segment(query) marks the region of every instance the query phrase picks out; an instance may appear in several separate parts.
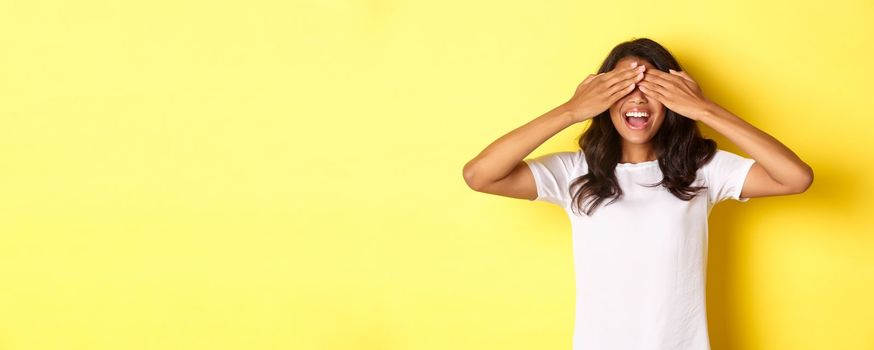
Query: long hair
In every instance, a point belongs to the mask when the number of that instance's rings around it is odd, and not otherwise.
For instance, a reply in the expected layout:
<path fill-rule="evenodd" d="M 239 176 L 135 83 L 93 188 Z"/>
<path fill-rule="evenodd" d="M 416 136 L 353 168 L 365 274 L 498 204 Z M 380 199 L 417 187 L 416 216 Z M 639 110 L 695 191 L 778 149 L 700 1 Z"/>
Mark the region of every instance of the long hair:
<path fill-rule="evenodd" d="M 653 146 L 663 178 L 660 182 L 646 186 L 664 186 L 675 196 L 682 200 L 688 201 L 695 197 L 705 186 L 690 186 L 696 178 L 696 171 L 710 160 L 716 152 L 716 142 L 710 139 L 703 138 L 695 121 L 679 114 L 665 107 L 664 121 L 652 139 Z M 622 156 L 621 137 L 612 122 L 609 109 L 592 118 L 591 124 L 579 139 L 579 144 L 584 153 L 588 168 L 587 174 L 577 178 L 571 183 L 570 188 L 581 186 L 573 195 L 573 202 L 575 209 L 583 208 L 586 215 L 590 215 L 604 200 L 611 199 L 605 206 L 611 204 L 620 198 L 623 193 L 616 179 L 615 169 Z M 639 57 L 648 61 L 658 70 L 666 72 L 670 69 L 681 71 L 680 65 L 668 50 L 653 40 L 646 38 L 640 38 L 621 43 L 614 47 L 602 64 L 598 72 L 603 73 L 611 71 L 619 60 L 627 56 Z"/>

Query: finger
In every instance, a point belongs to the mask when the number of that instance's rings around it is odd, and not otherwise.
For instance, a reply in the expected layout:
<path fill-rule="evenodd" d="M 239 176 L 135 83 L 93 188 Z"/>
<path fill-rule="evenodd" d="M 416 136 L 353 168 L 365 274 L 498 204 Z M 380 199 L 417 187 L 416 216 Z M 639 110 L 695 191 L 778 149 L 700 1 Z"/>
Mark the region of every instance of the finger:
<path fill-rule="evenodd" d="M 620 97 L 625 95 L 631 92 L 636 86 L 636 84 L 632 79 L 621 84 L 615 84 L 607 89 L 606 88 L 606 93 L 609 99 L 611 99 L 618 95 Z"/>
<path fill-rule="evenodd" d="M 629 93 L 634 87 L 643 77 L 643 73 L 638 73 L 638 74 L 612 85 L 608 88 L 608 92 L 612 95 L 612 94 L 622 90 L 629 89 Z"/>
<path fill-rule="evenodd" d="M 678 74 L 680 73 L 669 68 L 669 72 L 653 70 L 649 72 L 655 73 L 653 75 L 661 77 L 668 81 L 676 83 L 681 83 L 690 82 L 694 85 L 698 85 L 688 75 Z"/>
<path fill-rule="evenodd" d="M 675 83 L 674 79 L 677 79 L 669 74 L 658 70 L 649 70 L 644 78 L 644 80 L 661 86 L 667 88 L 671 87 Z"/>
<path fill-rule="evenodd" d="M 649 74 L 667 79 L 671 79 L 675 76 L 673 74 L 657 69 L 651 69 L 647 71 L 647 74 Z"/>
<path fill-rule="evenodd" d="M 668 88 L 652 82 L 650 81 L 642 81 L 637 83 L 639 86 L 644 87 L 650 90 L 650 91 L 654 91 L 658 92 L 663 95 L 667 96 L 670 91 L 670 89 Z"/>
<path fill-rule="evenodd" d="M 626 95 L 630 93 L 635 88 L 636 84 L 635 83 L 631 83 L 622 88 L 620 88 L 610 94 L 608 98 L 611 102 L 611 103 L 616 101 Z"/>
<path fill-rule="evenodd" d="M 649 97 L 654 98 L 663 104 L 665 99 L 664 96 L 659 93 L 647 88 L 642 85 L 640 85 L 640 89 L 645 95 Z"/>
<path fill-rule="evenodd" d="M 676 71 L 672 69 L 668 69 L 670 73 L 681 77 L 690 82 L 695 83 L 697 83 L 695 81 L 687 72 L 683 71 Z"/>
<path fill-rule="evenodd" d="M 590 82 L 596 80 L 600 80 L 601 78 L 605 73 L 599 73 L 595 75 L 590 80 Z"/>
<path fill-rule="evenodd" d="M 645 66 L 640 66 L 633 68 L 622 71 L 617 71 L 612 77 L 608 78 L 607 82 L 608 86 L 612 86 L 618 83 L 621 83 L 626 80 L 635 78 L 638 76 L 643 77 L 643 73 L 645 69 Z"/>
<path fill-rule="evenodd" d="M 669 73 L 673 74 L 686 78 L 692 78 L 684 71 L 679 71 L 671 69 L 669 69 Z"/>
<path fill-rule="evenodd" d="M 656 97 L 660 101 L 664 99 L 666 94 L 666 90 L 662 87 L 656 84 L 649 82 L 640 82 L 638 85 L 643 93 L 649 96 Z"/>
<path fill-rule="evenodd" d="M 640 65 L 635 61 L 627 65 L 619 66 L 613 66 L 615 67 L 606 73 L 608 79 L 615 76 L 620 76 L 626 73 L 641 69 L 645 69 L 645 67 Z"/>
<path fill-rule="evenodd" d="M 592 74 L 590 74 L 579 84 L 581 85 L 589 83 L 596 75 Z"/>

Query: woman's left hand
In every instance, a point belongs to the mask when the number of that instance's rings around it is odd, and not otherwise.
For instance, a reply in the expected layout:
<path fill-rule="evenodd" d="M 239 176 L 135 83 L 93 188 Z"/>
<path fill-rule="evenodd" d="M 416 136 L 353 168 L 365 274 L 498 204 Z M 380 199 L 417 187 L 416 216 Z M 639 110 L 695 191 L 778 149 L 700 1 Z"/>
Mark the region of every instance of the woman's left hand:
<path fill-rule="evenodd" d="M 644 78 L 638 84 L 641 91 L 647 96 L 656 99 L 669 109 L 688 118 L 695 120 L 699 120 L 701 116 L 712 102 L 703 96 L 702 92 L 698 84 L 684 71 L 676 71 L 669 69 L 670 72 L 664 72 L 657 69 L 649 69 L 644 74 Z"/>

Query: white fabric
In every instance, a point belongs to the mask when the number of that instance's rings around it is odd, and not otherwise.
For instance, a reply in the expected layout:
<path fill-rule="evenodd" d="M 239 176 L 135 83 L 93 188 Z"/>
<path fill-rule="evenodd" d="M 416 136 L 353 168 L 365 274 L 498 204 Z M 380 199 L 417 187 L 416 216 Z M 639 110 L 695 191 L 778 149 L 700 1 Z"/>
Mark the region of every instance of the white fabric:
<path fill-rule="evenodd" d="M 571 211 L 572 195 L 567 191 L 574 179 L 587 173 L 584 151 L 556 152 L 525 160 L 534 175 L 538 195 L 536 199 L 561 206 L 570 217 L 576 280 L 576 304 L 573 341 L 573 350 L 710 350 L 705 307 L 705 292 L 708 240 L 707 218 L 714 204 L 729 199 L 746 202 L 749 198 L 741 198 L 740 193 L 749 170 L 755 161 L 718 148 L 711 161 L 699 169 L 694 184 L 709 187 L 689 202 L 673 196 L 664 186 L 648 187 L 639 185 L 657 183 L 663 178 L 657 161 L 618 164 L 616 170 L 617 179 L 624 193 L 622 198 L 607 206 L 603 202 L 590 217 Z"/>

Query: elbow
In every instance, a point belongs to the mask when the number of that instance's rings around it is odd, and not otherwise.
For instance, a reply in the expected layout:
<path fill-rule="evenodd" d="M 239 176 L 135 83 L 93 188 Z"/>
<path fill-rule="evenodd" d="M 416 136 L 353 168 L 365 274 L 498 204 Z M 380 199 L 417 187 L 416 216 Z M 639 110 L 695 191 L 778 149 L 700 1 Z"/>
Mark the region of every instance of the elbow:
<path fill-rule="evenodd" d="M 475 170 L 474 165 L 469 161 L 463 168 L 463 177 L 465 182 L 469 188 L 475 191 L 480 191 L 481 185 L 477 180 L 475 174 Z"/>
<path fill-rule="evenodd" d="M 791 188 L 792 194 L 799 194 L 807 191 L 813 183 L 814 175 L 812 168 L 809 165 L 805 164 L 802 174 L 796 182 Z"/>

